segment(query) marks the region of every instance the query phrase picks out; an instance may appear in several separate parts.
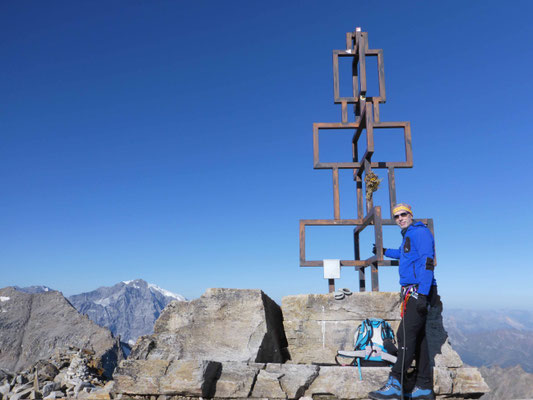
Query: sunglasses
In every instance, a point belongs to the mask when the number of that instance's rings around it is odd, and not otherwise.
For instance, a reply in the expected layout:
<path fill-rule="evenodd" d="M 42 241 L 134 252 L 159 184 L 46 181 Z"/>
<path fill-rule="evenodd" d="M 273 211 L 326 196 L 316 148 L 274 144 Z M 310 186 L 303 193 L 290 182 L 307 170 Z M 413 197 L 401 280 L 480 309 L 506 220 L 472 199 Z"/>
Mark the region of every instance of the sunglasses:
<path fill-rule="evenodd" d="M 402 212 L 402 213 L 395 215 L 394 214 L 394 219 L 397 220 L 401 217 L 405 217 L 409 214 L 406 212 Z"/>

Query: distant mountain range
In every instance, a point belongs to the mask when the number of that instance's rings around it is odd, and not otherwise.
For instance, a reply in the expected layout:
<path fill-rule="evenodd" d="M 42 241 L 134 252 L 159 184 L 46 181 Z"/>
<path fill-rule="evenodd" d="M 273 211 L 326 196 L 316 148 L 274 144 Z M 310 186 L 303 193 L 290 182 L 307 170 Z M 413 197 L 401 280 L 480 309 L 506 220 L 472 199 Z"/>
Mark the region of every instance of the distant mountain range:
<path fill-rule="evenodd" d="M 114 336 L 120 336 L 120 341 L 133 345 L 139 336 L 153 333 L 153 329 L 155 322 L 166 305 L 175 300 L 180 301 L 186 301 L 185 297 L 171 292 L 141 279 L 124 281 L 110 287 L 101 287 L 93 291 L 79 294 L 68 297 L 69 302 L 81 313 L 86 315 L 95 323 L 110 330 Z M 15 286 L 16 290 L 28 293 L 37 293 L 53 291 L 50 287 L 42 286 L 32 286 L 22 288 Z"/>
<path fill-rule="evenodd" d="M 109 328 L 114 335 L 120 335 L 121 341 L 133 345 L 139 336 L 153 333 L 153 329 L 155 322 L 166 305 L 175 300 L 180 301 L 187 301 L 184 297 L 149 283 L 141 279 L 121 282 L 111 287 L 101 287 L 93 291 L 68 297 L 69 302 L 81 313 L 85 314 L 98 325 Z"/>
<path fill-rule="evenodd" d="M 533 311 L 505 310 L 477 311 L 456 309 L 450 309 L 443 312 L 443 320 L 452 345 L 466 364 L 478 367 L 485 366 L 513 367 L 520 364 L 525 372 L 533 373 Z"/>

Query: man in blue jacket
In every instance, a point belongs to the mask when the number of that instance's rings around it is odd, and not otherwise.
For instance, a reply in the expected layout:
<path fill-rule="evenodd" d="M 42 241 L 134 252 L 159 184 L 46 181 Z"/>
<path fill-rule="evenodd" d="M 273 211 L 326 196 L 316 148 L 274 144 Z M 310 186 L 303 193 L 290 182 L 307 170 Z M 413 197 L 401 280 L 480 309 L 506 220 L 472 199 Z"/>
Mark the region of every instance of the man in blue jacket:
<path fill-rule="evenodd" d="M 393 214 L 395 221 L 401 229 L 403 240 L 399 249 L 384 249 L 384 255 L 391 258 L 399 259 L 399 268 L 402 302 L 402 320 L 397 332 L 398 344 L 398 354 L 397 361 L 392 368 L 387 383 L 379 390 L 369 393 L 370 399 L 402 399 L 402 381 L 413 360 L 416 360 L 417 373 L 416 384 L 412 392 L 403 394 L 405 399 L 435 399 L 432 387 L 432 377 L 425 326 L 429 303 L 436 298 L 436 282 L 434 276 L 434 239 L 429 229 L 422 222 L 413 222 L 413 215 L 411 207 L 406 204 L 398 204 L 393 209 Z"/>

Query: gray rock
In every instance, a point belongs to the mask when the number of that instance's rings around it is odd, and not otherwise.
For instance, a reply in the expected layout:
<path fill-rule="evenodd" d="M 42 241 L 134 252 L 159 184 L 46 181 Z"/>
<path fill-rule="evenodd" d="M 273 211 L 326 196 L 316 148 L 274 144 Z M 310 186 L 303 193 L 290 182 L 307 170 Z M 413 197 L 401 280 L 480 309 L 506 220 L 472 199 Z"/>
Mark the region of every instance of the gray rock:
<path fill-rule="evenodd" d="M 16 400 L 25 399 L 29 398 L 31 393 L 33 390 L 33 388 L 31 387 L 17 392 L 10 397 L 10 400 Z"/>
<path fill-rule="evenodd" d="M 95 386 L 91 384 L 92 383 L 82 381 L 75 385 L 74 392 L 76 396 L 78 395 L 80 391 L 90 388 L 92 388 Z M 89 392 L 87 391 L 86 391 L 87 393 Z"/>
<path fill-rule="evenodd" d="M 57 391 L 59 390 L 61 386 L 59 383 L 55 382 L 49 382 L 44 385 L 42 389 L 42 396 L 45 397 L 46 397 L 52 393 L 52 392 Z"/>
<path fill-rule="evenodd" d="M 49 358 L 57 348 L 66 348 L 70 346 L 92 349 L 101 360 L 101 367 L 110 375 L 118 361 L 122 356 L 118 341 L 113 338 L 109 330 L 99 327 L 85 316 L 78 313 L 75 309 L 59 292 L 53 291 L 31 294 L 18 291 L 11 287 L 0 289 L 0 296 L 9 299 L 2 302 L 2 311 L 0 315 L 0 368 L 16 371 L 20 371 L 34 364 L 39 360 Z"/>
<path fill-rule="evenodd" d="M 53 391 L 47 396 L 43 398 L 46 399 L 50 400 L 54 399 L 59 398 L 64 398 L 65 396 L 65 394 L 63 392 L 59 391 Z"/>
<path fill-rule="evenodd" d="M 11 388 L 10 384 L 8 383 L 6 383 L 0 386 L 0 394 L 3 396 L 5 396 L 10 392 Z"/>
<path fill-rule="evenodd" d="M 457 395 L 458 394 L 464 395 L 467 394 L 482 394 L 487 392 L 490 390 L 488 386 L 485 382 L 480 372 L 477 368 L 457 368 L 455 371 L 455 375 L 453 381 L 453 394 Z"/>
<path fill-rule="evenodd" d="M 24 384 L 28 382 L 28 378 L 26 376 L 22 375 L 18 375 L 16 378 L 16 382 L 19 386 L 20 385 Z"/>
<path fill-rule="evenodd" d="M 439 394 L 442 395 L 447 394 L 451 394 L 453 389 L 453 378 L 454 372 L 452 369 L 441 367 L 435 367 L 433 370 L 433 376 L 434 382 L 433 387 L 435 394 Z"/>
<path fill-rule="evenodd" d="M 278 364 L 268 364 L 266 367 L 266 371 L 280 374 L 281 376 L 279 380 L 282 389 L 289 399 L 296 399 L 302 397 L 305 392 L 318 375 L 319 373 L 319 367 L 315 365 Z"/>
<path fill-rule="evenodd" d="M 220 375 L 221 363 L 209 361 L 183 360 L 170 361 L 160 360 L 124 360 L 114 373 L 115 387 L 114 392 L 132 395 L 159 395 L 157 394 L 203 397 L 210 397 L 214 394 L 216 378 Z"/>
<path fill-rule="evenodd" d="M 166 373 L 171 361 L 161 360 L 124 360 L 119 365 L 115 371 L 113 376 L 115 383 L 115 392 L 133 395 L 142 394 L 152 395 L 159 394 L 159 379 Z"/>
<path fill-rule="evenodd" d="M 177 360 L 171 362 L 165 375 L 160 378 L 160 393 L 167 395 L 195 396 L 202 397 L 212 397 L 215 392 L 215 381 L 220 372 L 221 364 L 217 362 L 207 361 L 203 360 L 199 361 L 193 360 Z"/>
<path fill-rule="evenodd" d="M 132 350 L 129 359 L 163 360 L 192 359 L 200 359 L 220 361 L 267 362 L 283 362 L 286 343 L 282 323 L 282 316 L 280 307 L 260 290 L 218 289 L 209 289 L 199 298 L 189 302 L 172 302 L 164 310 L 154 326 L 154 335 L 141 337 Z"/>
<path fill-rule="evenodd" d="M 53 380 L 58 373 L 59 373 L 59 369 L 54 365 L 50 361 L 40 360 L 33 366 L 37 372 L 38 379 L 42 381 L 47 380 Z"/>
<path fill-rule="evenodd" d="M 221 372 L 220 376 L 216 382 L 216 396 L 223 398 L 246 398 L 250 396 L 253 384 L 260 369 L 264 369 L 264 365 L 260 364 L 260 367 L 248 365 L 248 364 L 240 362 L 223 362 L 221 368 Z"/>
<path fill-rule="evenodd" d="M 399 311 L 400 298 L 398 293 L 380 292 L 359 292 L 346 297 L 342 300 L 335 300 L 331 294 L 318 295 L 314 294 L 308 295 L 287 296 L 282 299 L 282 306 L 285 332 L 287 339 L 292 362 L 299 363 L 334 363 L 336 354 L 338 349 L 353 350 L 354 335 L 361 321 L 367 318 L 382 318 L 390 322 L 394 329 L 398 326 L 400 318 Z"/>
<path fill-rule="evenodd" d="M 12 391 L 14 392 L 12 393 L 18 393 L 27 389 L 33 387 L 33 384 L 29 382 L 26 381 L 26 383 L 19 385 L 15 386 Z"/>
<path fill-rule="evenodd" d="M 362 374 L 363 379 L 359 380 L 358 368 L 350 367 L 330 366 L 332 367 L 320 367 L 320 371 L 319 375 L 305 392 L 305 397 L 312 397 L 328 395 L 333 396 L 339 399 L 367 399 L 370 391 L 378 389 L 387 379 L 391 368 L 381 367 L 362 367 Z"/>
<path fill-rule="evenodd" d="M 284 374 L 273 372 L 269 372 L 265 370 L 261 370 L 258 375 L 253 390 L 251 397 L 256 398 L 281 399 L 286 399 L 287 395 L 281 387 L 280 379 Z"/>

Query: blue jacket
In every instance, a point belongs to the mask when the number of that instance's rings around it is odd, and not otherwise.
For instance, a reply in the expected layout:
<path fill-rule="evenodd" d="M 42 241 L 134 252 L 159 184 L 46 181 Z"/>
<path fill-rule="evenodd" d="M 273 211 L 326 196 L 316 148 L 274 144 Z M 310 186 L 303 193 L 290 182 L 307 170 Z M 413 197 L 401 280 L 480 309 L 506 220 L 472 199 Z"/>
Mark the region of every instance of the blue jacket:
<path fill-rule="evenodd" d="M 414 222 L 402 232 L 403 238 L 400 249 L 387 249 L 385 255 L 391 258 L 400 259 L 399 266 L 400 284 L 403 286 L 411 284 L 418 284 L 418 293 L 428 295 L 432 285 L 436 285 L 436 281 L 434 278 L 434 265 L 433 265 L 435 253 L 434 248 L 434 239 L 429 229 L 422 222 Z"/>

